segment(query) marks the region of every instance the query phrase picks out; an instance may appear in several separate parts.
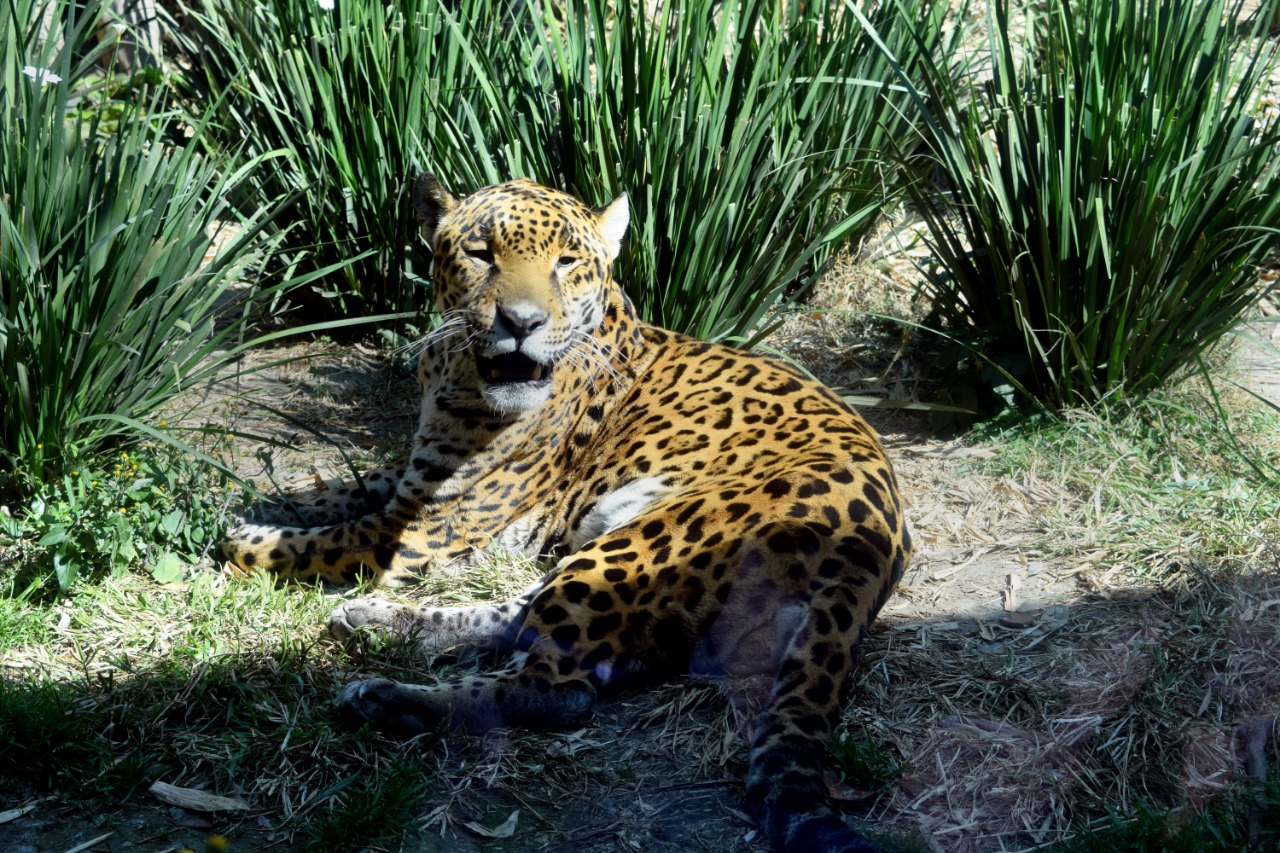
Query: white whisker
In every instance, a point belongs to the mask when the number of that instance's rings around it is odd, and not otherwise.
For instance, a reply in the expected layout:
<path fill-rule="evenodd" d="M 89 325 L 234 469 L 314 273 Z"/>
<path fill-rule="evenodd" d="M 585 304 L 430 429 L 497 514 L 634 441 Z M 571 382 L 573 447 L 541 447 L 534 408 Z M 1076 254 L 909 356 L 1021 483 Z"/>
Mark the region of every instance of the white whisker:
<path fill-rule="evenodd" d="M 455 309 L 446 312 L 439 316 L 442 322 L 439 326 L 420 338 L 396 349 L 395 354 L 409 353 L 416 357 L 429 347 L 442 342 L 456 335 L 464 329 L 467 323 L 463 311 Z"/>

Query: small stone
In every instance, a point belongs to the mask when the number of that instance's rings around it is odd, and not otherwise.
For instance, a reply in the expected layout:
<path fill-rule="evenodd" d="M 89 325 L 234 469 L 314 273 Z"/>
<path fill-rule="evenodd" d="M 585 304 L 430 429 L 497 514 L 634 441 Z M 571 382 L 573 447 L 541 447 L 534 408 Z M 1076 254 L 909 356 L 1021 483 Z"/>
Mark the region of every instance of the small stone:
<path fill-rule="evenodd" d="M 999 619 L 1001 625 L 1009 628 L 1022 629 L 1030 627 L 1038 623 L 1043 611 L 1039 610 L 1034 610 L 1030 611 L 1022 611 L 1007 613 Z"/>

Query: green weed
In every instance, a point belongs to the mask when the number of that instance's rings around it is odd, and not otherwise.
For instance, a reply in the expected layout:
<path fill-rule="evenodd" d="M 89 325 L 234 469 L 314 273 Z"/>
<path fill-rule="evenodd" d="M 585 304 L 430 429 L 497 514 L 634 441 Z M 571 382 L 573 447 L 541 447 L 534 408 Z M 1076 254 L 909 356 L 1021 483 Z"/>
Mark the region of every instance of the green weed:
<path fill-rule="evenodd" d="M 806 288 L 833 247 L 865 234 L 890 197 L 893 167 L 879 152 L 918 139 L 889 63 L 854 16 L 832 9 L 816 14 L 754 0 L 666 7 L 655 19 L 638 6 L 587 0 L 562 9 L 557 4 L 417 1 L 397 6 L 340 4 L 330 11 L 309 0 L 277 0 L 264 6 L 204 0 L 187 8 L 205 97 L 228 92 L 209 131 L 222 149 L 246 144 L 245 155 L 283 149 L 289 158 L 272 172 L 259 172 L 243 202 L 249 209 L 284 193 L 297 201 L 279 227 L 289 260 L 308 267 L 356 257 L 339 282 L 304 297 L 317 309 L 360 311 L 417 307 L 427 302 L 427 264 L 406 192 L 418 170 L 429 169 L 460 194 L 510 178 L 529 177 L 567 189 L 593 204 L 630 192 L 634 227 L 620 260 L 620 278 L 649 320 L 705 338 L 737 338 L 752 332 L 778 300 Z M 870 14 L 892 37 L 901 67 L 913 74 L 924 56 L 946 54 L 942 7 L 916 0 L 876 5 Z"/>
<path fill-rule="evenodd" d="M 58 480 L 49 480 L 29 498 L 24 512 L 18 517 L 0 517 L 0 537 L 28 543 L 21 553 L 21 565 L 11 574 L 11 584 L 34 584 L 49 591 L 68 591 L 79 578 L 97 578 L 141 568 L 162 584 L 178 580 L 194 565 L 207 561 L 232 511 L 241 504 L 243 495 L 221 470 L 181 453 L 170 446 L 148 444 L 109 458 L 105 468 L 103 458 L 85 459 L 85 467 L 72 467 Z"/>
<path fill-rule="evenodd" d="M 32 606 L 32 602 L 38 599 L 44 585 L 37 581 L 33 581 L 22 587 L 17 586 L 16 578 L 8 577 L 8 590 L 0 593 L 0 657 L 12 646 L 30 643 L 42 643 L 48 640 L 47 627 L 39 617 L 38 612 Z M 4 520 L 0 515 L 0 523 Z"/>
<path fill-rule="evenodd" d="M 74 686 L 47 680 L 25 683 L 0 680 L 0 785 L 11 789 L 23 785 L 46 789 L 66 784 L 81 774 L 88 775 L 110 761 L 109 745 L 98 737 L 97 719 L 78 702 L 81 697 Z"/>
<path fill-rule="evenodd" d="M 846 727 L 836 731 L 832 741 L 831 749 L 845 781 L 857 789 L 872 791 L 882 790 L 903 774 L 903 769 L 896 759 L 864 729 L 857 733 Z"/>
<path fill-rule="evenodd" d="M 385 767 L 371 770 L 345 780 L 342 792 L 334 794 L 334 802 L 312 828 L 308 849 L 314 851 L 363 849 L 379 842 L 393 841 L 409 830 L 431 788 L 421 759 L 412 756 L 394 762 Z"/>

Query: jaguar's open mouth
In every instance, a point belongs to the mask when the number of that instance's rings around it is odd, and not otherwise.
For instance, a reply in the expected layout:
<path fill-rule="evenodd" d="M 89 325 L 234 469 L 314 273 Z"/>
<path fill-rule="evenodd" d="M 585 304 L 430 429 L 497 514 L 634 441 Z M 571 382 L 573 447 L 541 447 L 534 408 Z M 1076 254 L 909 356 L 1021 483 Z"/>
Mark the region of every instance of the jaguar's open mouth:
<path fill-rule="evenodd" d="M 476 356 L 476 362 L 479 378 L 487 384 L 492 386 L 525 383 L 539 384 L 549 382 L 551 377 L 552 365 L 543 365 L 519 351 L 495 356 Z"/>

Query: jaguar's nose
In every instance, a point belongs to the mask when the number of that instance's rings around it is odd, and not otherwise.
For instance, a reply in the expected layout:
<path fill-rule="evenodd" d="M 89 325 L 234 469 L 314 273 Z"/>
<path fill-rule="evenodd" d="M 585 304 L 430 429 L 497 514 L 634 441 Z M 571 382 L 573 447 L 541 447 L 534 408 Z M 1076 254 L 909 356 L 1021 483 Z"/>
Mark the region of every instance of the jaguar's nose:
<path fill-rule="evenodd" d="M 549 312 L 530 302 L 522 301 L 507 305 L 499 304 L 496 309 L 495 324 L 507 332 L 518 341 L 526 339 L 549 322 Z"/>

